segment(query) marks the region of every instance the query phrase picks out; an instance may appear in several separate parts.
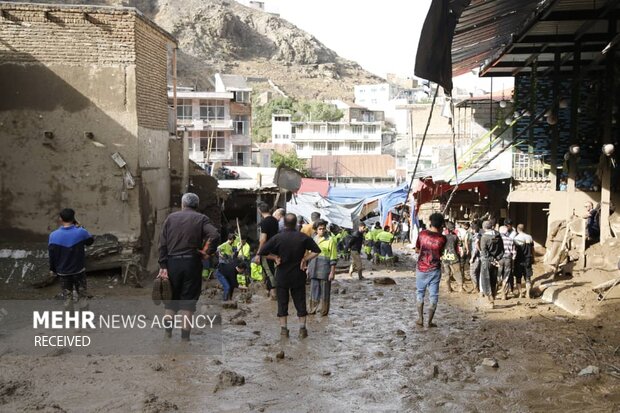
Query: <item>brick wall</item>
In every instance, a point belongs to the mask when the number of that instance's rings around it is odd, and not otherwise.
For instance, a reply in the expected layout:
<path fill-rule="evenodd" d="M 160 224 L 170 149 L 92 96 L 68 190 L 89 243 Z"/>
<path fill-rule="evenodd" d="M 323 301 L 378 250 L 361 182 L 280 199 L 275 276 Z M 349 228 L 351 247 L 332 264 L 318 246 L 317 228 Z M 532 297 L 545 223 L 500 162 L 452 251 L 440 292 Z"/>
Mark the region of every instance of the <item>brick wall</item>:
<path fill-rule="evenodd" d="M 135 62 L 134 17 L 128 9 L 110 9 L 105 12 L 87 8 L 57 8 L 50 6 L 10 3 L 0 3 L 2 10 L 0 17 L 0 63 L 8 62 L 76 65 L 93 64 L 107 66 L 131 64 Z"/>
<path fill-rule="evenodd" d="M 167 88 L 168 50 L 167 46 L 170 41 L 164 36 L 155 30 L 142 20 L 137 20 L 135 26 L 136 52 L 137 108 L 138 122 L 139 126 L 162 130 L 168 130 L 168 103 Z"/>

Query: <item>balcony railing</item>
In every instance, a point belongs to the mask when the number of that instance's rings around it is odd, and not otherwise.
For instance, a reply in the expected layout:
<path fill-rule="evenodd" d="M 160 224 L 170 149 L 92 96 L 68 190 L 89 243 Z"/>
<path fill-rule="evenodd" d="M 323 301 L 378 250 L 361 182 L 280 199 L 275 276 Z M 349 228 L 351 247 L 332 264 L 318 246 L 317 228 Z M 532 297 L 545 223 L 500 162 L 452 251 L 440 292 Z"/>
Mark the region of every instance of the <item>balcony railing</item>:
<path fill-rule="evenodd" d="M 550 181 L 550 168 L 544 162 L 542 157 L 531 154 L 516 152 L 513 155 L 513 179 L 520 181 L 529 182 L 536 181 L 534 182 Z"/>
<path fill-rule="evenodd" d="M 186 126 L 191 129 L 198 130 L 233 130 L 233 120 L 231 119 L 214 120 L 200 119 L 177 118 L 177 126 Z"/>

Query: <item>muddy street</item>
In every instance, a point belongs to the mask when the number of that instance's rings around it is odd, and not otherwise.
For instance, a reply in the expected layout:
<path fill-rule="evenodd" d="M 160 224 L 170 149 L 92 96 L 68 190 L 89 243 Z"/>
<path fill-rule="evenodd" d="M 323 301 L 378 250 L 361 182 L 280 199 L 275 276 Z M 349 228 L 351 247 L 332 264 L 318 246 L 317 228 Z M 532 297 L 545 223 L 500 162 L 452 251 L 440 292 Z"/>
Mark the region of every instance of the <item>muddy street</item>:
<path fill-rule="evenodd" d="M 170 352 L 155 356 L 117 356 L 79 355 L 58 351 L 39 357 L 4 353 L 0 358 L 0 411 L 98 412 L 123 411 L 165 412 L 172 411 L 263 412 L 376 411 L 594 411 L 611 412 L 620 409 L 619 383 L 611 366 L 618 365 L 620 334 L 612 318 L 578 319 L 536 299 L 513 299 L 498 302 L 495 310 L 487 310 L 482 301 L 470 294 L 441 293 L 435 330 L 415 326 L 415 279 L 404 264 L 393 270 L 374 270 L 367 280 L 352 280 L 340 274 L 333 288 L 332 311 L 328 317 L 309 317 L 309 338 L 298 340 L 296 320 L 290 321 L 291 338 L 281 340 L 275 316 L 275 303 L 258 290 L 248 302 L 238 302 L 238 309 L 222 309 L 223 349 L 205 357 L 206 336 L 196 334 L 188 345 L 196 355 L 175 354 L 175 346 L 182 346 L 176 331 Z M 144 297 L 149 291 L 121 286 L 111 289 L 97 281 L 96 301 L 116 294 Z M 210 283 L 200 302 L 217 305 L 216 283 Z M 378 285 L 372 279 L 383 275 L 394 278 L 396 285 Z M 591 364 L 600 368 L 600 374 L 580 376 L 580 371 Z M 163 340 L 163 332 L 154 330 L 145 345 Z"/>

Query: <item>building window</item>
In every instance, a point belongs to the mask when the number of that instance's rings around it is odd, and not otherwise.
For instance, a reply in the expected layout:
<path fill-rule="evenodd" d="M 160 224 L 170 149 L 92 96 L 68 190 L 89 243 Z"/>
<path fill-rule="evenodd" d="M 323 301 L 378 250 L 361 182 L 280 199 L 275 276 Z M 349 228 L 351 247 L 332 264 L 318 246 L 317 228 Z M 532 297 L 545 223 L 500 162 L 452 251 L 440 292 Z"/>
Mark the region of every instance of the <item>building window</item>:
<path fill-rule="evenodd" d="M 328 151 L 338 151 L 340 148 L 340 143 L 328 143 L 327 147 Z"/>
<path fill-rule="evenodd" d="M 211 152 L 217 152 L 221 153 L 226 151 L 225 144 L 226 144 L 224 131 L 200 131 L 200 151 L 204 152 L 209 150 L 209 140 L 211 140 Z"/>
<path fill-rule="evenodd" d="M 282 138 L 282 135 L 278 134 L 274 134 L 274 140 L 278 140 Z"/>
<path fill-rule="evenodd" d="M 191 120 L 192 118 L 192 100 L 188 99 L 181 99 L 177 100 L 177 118 L 181 120 Z"/>
<path fill-rule="evenodd" d="M 295 129 L 293 129 L 293 133 L 303 134 L 304 130 L 304 129 L 303 125 L 297 125 Z"/>
<path fill-rule="evenodd" d="M 248 103 L 250 100 L 250 92 L 248 91 L 235 91 L 234 94 L 234 98 L 236 102 L 244 103 Z"/>
<path fill-rule="evenodd" d="M 290 121 L 290 117 L 279 116 L 275 116 L 274 119 L 274 121 L 279 122 L 286 122 Z"/>
<path fill-rule="evenodd" d="M 371 99 L 371 104 L 377 104 L 377 99 Z"/>
<path fill-rule="evenodd" d="M 366 131 L 367 133 L 372 134 L 376 133 L 377 129 L 376 125 L 370 125 L 366 127 Z"/>
<path fill-rule="evenodd" d="M 316 151 L 325 151 L 326 149 L 326 142 L 314 142 L 313 145 L 313 150 Z"/>
<path fill-rule="evenodd" d="M 351 129 L 353 134 L 362 134 L 363 130 L 363 129 L 362 125 L 352 125 Z"/>
<path fill-rule="evenodd" d="M 366 152 L 374 152 L 377 144 L 373 142 L 369 142 L 371 143 L 364 143 L 363 146 L 363 151 Z"/>
<path fill-rule="evenodd" d="M 349 150 L 352 152 L 362 152 L 363 147 L 362 143 L 355 142 L 351 142 L 350 144 L 349 142 Z"/>
<path fill-rule="evenodd" d="M 290 135 L 286 134 L 283 134 L 282 137 L 282 139 L 287 140 L 291 139 L 290 138 Z"/>
<path fill-rule="evenodd" d="M 321 133 L 321 125 L 313 125 L 313 133 L 317 134 Z"/>
<path fill-rule="evenodd" d="M 223 100 L 216 100 L 214 101 L 200 101 L 200 118 L 204 120 L 210 121 L 215 120 L 225 120 L 225 105 Z"/>
<path fill-rule="evenodd" d="M 303 151 L 305 147 L 305 144 L 303 143 L 296 143 L 296 150 L 299 151 Z"/>
<path fill-rule="evenodd" d="M 236 116 L 235 119 L 235 134 L 240 135 L 248 135 L 249 133 L 249 123 L 248 116 Z"/>
<path fill-rule="evenodd" d="M 340 126 L 338 125 L 334 125 L 328 124 L 327 128 L 327 132 L 330 134 L 338 134 Z"/>

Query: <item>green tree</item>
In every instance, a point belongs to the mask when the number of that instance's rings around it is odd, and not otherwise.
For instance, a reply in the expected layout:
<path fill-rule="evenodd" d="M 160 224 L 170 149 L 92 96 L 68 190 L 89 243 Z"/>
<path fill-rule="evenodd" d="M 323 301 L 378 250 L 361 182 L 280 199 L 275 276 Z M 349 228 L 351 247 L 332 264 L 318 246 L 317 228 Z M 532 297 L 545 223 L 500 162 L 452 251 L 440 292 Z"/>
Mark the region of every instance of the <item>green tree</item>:
<path fill-rule="evenodd" d="M 332 122 L 339 121 L 343 116 L 343 112 L 334 105 L 318 101 L 302 101 L 295 103 L 294 108 L 295 112 L 293 116 L 293 120 L 298 121 L 323 121 Z"/>
<path fill-rule="evenodd" d="M 290 151 L 285 153 L 274 152 L 272 156 L 272 163 L 274 167 L 285 166 L 289 167 L 296 170 L 300 172 L 305 176 L 309 176 L 309 172 L 306 161 L 298 157 L 295 151 Z"/>
<path fill-rule="evenodd" d="M 294 105 L 295 103 L 293 99 L 281 97 L 282 98 L 276 98 L 264 105 L 258 105 L 256 99 L 253 108 L 253 113 L 252 136 L 254 142 L 269 142 L 271 135 L 271 127 L 272 115 L 277 113 L 288 114 L 294 114 Z"/>

